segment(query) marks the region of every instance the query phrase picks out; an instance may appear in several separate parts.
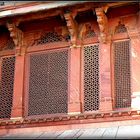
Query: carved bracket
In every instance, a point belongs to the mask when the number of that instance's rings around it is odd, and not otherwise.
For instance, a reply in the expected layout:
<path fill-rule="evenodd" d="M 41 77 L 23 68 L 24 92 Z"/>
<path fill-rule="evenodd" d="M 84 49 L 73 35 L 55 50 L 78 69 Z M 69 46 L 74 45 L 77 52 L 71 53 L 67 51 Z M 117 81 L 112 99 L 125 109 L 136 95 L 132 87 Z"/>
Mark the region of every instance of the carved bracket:
<path fill-rule="evenodd" d="M 85 36 L 85 35 L 87 31 L 87 24 L 81 24 L 79 27 L 79 31 L 78 38 L 82 41 Z"/>
<path fill-rule="evenodd" d="M 22 51 L 23 43 L 23 32 L 14 24 L 16 23 L 11 22 L 7 22 L 7 27 L 10 33 L 10 37 L 13 39 L 15 46 L 16 51 L 16 55 L 21 55 Z"/>
<path fill-rule="evenodd" d="M 97 21 L 99 26 L 100 32 L 100 39 L 99 37 L 100 42 L 105 43 L 107 43 L 108 31 L 108 21 L 106 16 L 104 12 L 104 9 L 102 8 L 96 8 L 95 11 L 96 11 Z"/>
<path fill-rule="evenodd" d="M 68 31 L 69 31 L 72 44 L 72 47 L 77 47 L 77 43 L 78 33 L 78 25 L 76 21 L 75 22 L 74 17 L 72 13 L 68 13 L 64 14 L 64 15 L 67 25 Z"/>

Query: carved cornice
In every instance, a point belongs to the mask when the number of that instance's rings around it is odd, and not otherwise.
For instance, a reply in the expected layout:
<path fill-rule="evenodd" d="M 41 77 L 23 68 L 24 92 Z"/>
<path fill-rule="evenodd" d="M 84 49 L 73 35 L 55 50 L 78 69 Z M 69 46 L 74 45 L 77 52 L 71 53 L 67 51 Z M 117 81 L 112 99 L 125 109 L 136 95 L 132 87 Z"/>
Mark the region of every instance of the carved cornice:
<path fill-rule="evenodd" d="M 19 125 L 25 125 L 26 123 L 26 127 L 32 127 L 36 125 L 42 124 L 42 126 L 47 125 L 57 124 L 57 125 L 62 123 L 63 124 L 70 124 L 78 122 L 77 123 L 96 122 L 96 123 L 108 121 L 117 121 L 128 120 L 132 120 L 130 119 L 136 120 L 140 119 L 140 111 L 138 110 L 133 110 L 127 111 L 129 110 L 124 111 L 118 110 L 119 111 L 114 111 L 98 113 L 84 113 L 73 115 L 64 115 L 54 116 L 39 118 L 18 118 L 6 120 L 0 120 L 0 128 L 3 128 L 5 126 L 10 126 L 7 128 L 14 128 Z M 83 120 L 81 121 L 83 122 L 79 122 L 79 121 Z M 89 121 L 90 120 L 92 121 Z"/>
<path fill-rule="evenodd" d="M 17 13 L 16 15 L 20 15 L 17 17 L 15 17 L 15 13 L 16 12 L 10 12 L 7 10 L 9 13 L 12 13 L 13 19 L 14 20 L 17 22 L 16 25 L 17 26 L 20 22 L 27 21 L 31 20 L 36 19 L 47 17 L 54 16 L 59 11 L 57 7 L 57 9 L 51 9 L 52 8 L 46 9 L 41 9 L 41 11 L 37 10 L 39 11 L 33 11 L 36 9 L 33 9 L 32 12 L 30 12 L 25 15 L 26 14 L 22 11 L 23 12 L 18 11 L 18 7 L 16 7 L 16 9 L 15 8 L 15 6 L 13 10 L 17 10 L 16 11 Z M 121 2 L 105 3 L 100 3 L 100 4 L 97 2 L 86 2 L 80 3 L 80 1 L 78 5 L 78 3 L 75 3 L 75 6 L 72 7 L 72 9 L 76 9 L 78 12 L 83 11 L 85 11 L 89 9 L 93 9 L 100 6 L 103 8 L 105 13 L 106 13 L 109 8 L 117 7 L 130 4 L 137 3 L 135 2 Z M 5 16 L 0 18 L 3 18 L 0 21 L 0 25 L 4 25 L 5 24 L 5 20 L 9 15 Z M 19 8 L 25 8 L 26 6 L 27 5 L 22 5 L 21 3 Z M 41 4 L 41 2 L 34 2 L 35 4 L 35 6 Z M 33 5 L 28 4 L 28 9 L 30 5 L 32 10 L 33 7 L 32 7 Z M 58 8 L 61 8 L 63 12 L 63 7 L 62 5 L 62 9 L 61 6 Z M 67 8 L 71 5 L 69 5 L 66 4 Z M 46 2 L 50 4 L 52 2 Z M 41 15 L 40 12 L 43 12 Z M 58 4 L 54 5 L 57 6 L 57 5 Z M 53 10 L 53 12 L 51 11 Z M 6 12 L 5 10 L 4 12 Z"/>
<path fill-rule="evenodd" d="M 7 22 L 7 24 L 6 24 L 8 29 L 10 33 L 10 37 L 13 39 L 15 46 L 16 55 L 21 55 L 22 51 L 21 53 L 21 49 L 23 46 L 23 32 L 14 24 L 16 23 L 11 22 Z"/>
<path fill-rule="evenodd" d="M 96 8 L 95 10 L 96 12 L 97 20 L 99 27 L 100 31 L 100 35 L 99 39 L 101 43 L 107 43 L 108 37 L 107 39 L 108 35 L 108 22 L 107 17 L 104 12 L 104 8 Z"/>

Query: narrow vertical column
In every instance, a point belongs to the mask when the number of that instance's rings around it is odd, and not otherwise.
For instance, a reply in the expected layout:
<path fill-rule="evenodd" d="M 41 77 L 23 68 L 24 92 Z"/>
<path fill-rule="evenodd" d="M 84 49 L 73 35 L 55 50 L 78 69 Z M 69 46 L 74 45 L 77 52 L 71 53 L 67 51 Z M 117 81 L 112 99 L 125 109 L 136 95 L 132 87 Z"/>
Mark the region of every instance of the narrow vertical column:
<path fill-rule="evenodd" d="M 68 110 L 68 114 L 76 114 L 81 112 L 80 101 L 80 48 L 79 48 L 77 43 L 78 35 L 78 25 L 75 19 L 76 14 L 72 12 L 67 12 L 69 13 L 65 13 L 64 15 L 67 25 L 68 30 L 71 38 L 70 57 L 70 66 L 69 83 L 70 87 L 69 88 L 69 93 Z"/>
<path fill-rule="evenodd" d="M 14 85 L 13 98 L 13 104 L 12 108 L 11 117 L 12 118 L 22 117 L 23 109 L 22 110 L 23 101 L 22 97 L 23 91 L 23 85 L 24 79 L 23 81 L 24 67 L 24 55 L 20 55 L 23 54 L 22 50 L 26 51 L 25 50 L 21 48 L 25 47 L 23 41 L 25 40 L 23 39 L 24 35 L 23 33 L 17 26 L 19 25 L 17 25 L 11 20 L 9 20 L 6 25 L 7 25 L 7 27 L 10 33 L 10 38 L 11 36 L 13 40 L 15 45 L 15 53 L 16 57 L 15 66 Z"/>
<path fill-rule="evenodd" d="M 100 37 L 99 35 L 100 45 L 100 63 L 99 65 L 100 69 L 100 105 L 99 110 L 102 111 L 107 111 L 112 110 L 112 104 L 111 87 L 111 63 L 110 46 L 110 37 L 108 25 L 108 19 L 105 13 L 106 13 L 106 10 L 102 7 L 98 8 L 95 9 L 95 10 L 100 31 Z"/>
<path fill-rule="evenodd" d="M 69 98 L 68 109 L 68 113 L 71 114 L 79 113 L 81 112 L 80 101 L 80 52 L 81 48 L 71 48 L 70 53 L 70 67 L 69 82 L 70 85 L 69 90 Z"/>
<path fill-rule="evenodd" d="M 138 27 L 132 28 L 134 27 L 130 27 L 128 30 L 128 32 L 130 39 L 130 52 L 131 50 L 130 55 L 130 62 L 132 63 L 130 63 L 131 85 L 131 107 L 133 110 L 136 109 L 140 109 L 140 104 L 139 106 L 140 101 L 139 96 L 140 98 L 140 70 L 139 72 L 140 66 L 140 51 L 139 47 L 140 41 L 140 34 L 139 29 L 140 29 L 138 25 L 136 26 Z M 140 22 L 136 23 L 139 24 L 140 24 Z"/>
<path fill-rule="evenodd" d="M 24 78 L 23 80 L 24 75 L 23 77 L 24 71 L 24 57 L 26 56 L 22 55 L 20 56 L 16 56 L 15 67 L 14 83 L 14 87 L 13 98 L 13 104 L 12 108 L 11 117 L 12 118 L 22 117 L 23 111 L 23 86 Z"/>
<path fill-rule="evenodd" d="M 111 63 L 110 47 L 110 43 L 104 44 L 101 43 L 100 46 L 100 110 L 103 111 L 107 111 L 112 110 L 112 102 L 111 87 L 111 65 L 110 61 Z"/>

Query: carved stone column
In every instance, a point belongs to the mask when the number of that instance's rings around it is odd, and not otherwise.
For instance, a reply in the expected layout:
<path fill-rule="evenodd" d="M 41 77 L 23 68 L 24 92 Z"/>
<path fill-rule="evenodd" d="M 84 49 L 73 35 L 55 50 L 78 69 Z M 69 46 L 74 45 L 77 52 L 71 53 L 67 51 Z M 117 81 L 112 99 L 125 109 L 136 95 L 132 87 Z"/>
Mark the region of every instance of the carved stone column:
<path fill-rule="evenodd" d="M 113 107 L 112 105 L 112 101 L 111 86 L 111 65 L 110 60 L 112 59 L 110 54 L 111 48 L 111 44 L 109 43 L 106 44 L 100 43 L 100 49 L 101 47 L 99 54 L 100 54 L 99 58 L 100 56 L 100 66 L 99 64 L 100 68 L 100 106 L 99 110 L 102 111 L 111 111 Z"/>
<path fill-rule="evenodd" d="M 100 46 L 100 106 L 99 110 L 102 111 L 111 111 L 112 109 L 112 103 L 111 86 L 111 64 L 110 62 L 111 58 L 110 53 L 111 49 L 110 36 L 108 30 L 108 20 L 105 14 L 105 13 L 107 10 L 108 9 L 101 7 L 103 8 L 97 8 L 95 9 L 97 18 L 98 26 L 99 24 L 100 34 L 99 39 L 100 43 L 99 48 Z"/>
<path fill-rule="evenodd" d="M 70 34 L 71 41 L 70 52 L 70 73 L 69 78 L 70 83 L 69 94 L 68 113 L 71 114 L 76 114 L 81 112 L 80 94 L 80 66 L 81 48 L 77 47 L 78 31 L 78 26 L 76 22 L 72 13 L 68 13 L 64 14 L 65 19 L 67 23 L 67 27 Z"/>
<path fill-rule="evenodd" d="M 11 117 L 12 118 L 22 117 L 23 115 L 23 91 L 24 75 L 24 61 L 25 57 L 24 59 L 25 56 L 24 55 L 18 56 L 20 55 L 16 56 L 15 67 L 14 83 L 13 101 L 13 103 Z"/>
<path fill-rule="evenodd" d="M 77 48 L 75 49 L 71 48 L 70 53 L 70 74 L 69 76 L 70 80 L 69 78 L 70 82 L 69 95 L 69 99 L 68 110 L 69 114 L 78 113 L 82 112 L 81 111 L 80 95 L 80 62 L 81 52 L 81 48 Z"/>
<path fill-rule="evenodd" d="M 15 44 L 15 53 L 16 57 L 15 66 L 14 85 L 13 98 L 13 104 L 12 108 L 11 119 L 18 118 L 24 117 L 23 116 L 23 91 L 24 75 L 24 62 L 25 56 L 23 55 L 21 55 L 21 51 L 23 46 L 23 32 L 19 29 L 18 29 L 14 23 L 7 23 L 8 30 L 10 31 L 10 35 L 12 38 Z"/>
<path fill-rule="evenodd" d="M 131 94 L 132 92 L 131 97 L 131 108 L 134 109 L 140 109 L 139 103 L 140 101 L 139 99 L 140 95 L 140 70 L 139 72 L 140 66 L 140 51 L 139 47 L 140 43 L 140 29 L 138 25 L 137 27 L 133 28 L 135 27 L 129 27 L 127 31 L 128 31 L 128 33 L 130 40 L 130 59 L 131 75 Z"/>

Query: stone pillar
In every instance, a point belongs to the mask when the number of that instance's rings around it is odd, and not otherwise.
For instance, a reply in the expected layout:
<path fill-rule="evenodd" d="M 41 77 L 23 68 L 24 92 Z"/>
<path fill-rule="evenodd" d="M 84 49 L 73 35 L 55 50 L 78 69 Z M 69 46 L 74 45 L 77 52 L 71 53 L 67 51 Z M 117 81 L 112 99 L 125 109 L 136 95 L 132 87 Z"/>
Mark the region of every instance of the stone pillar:
<path fill-rule="evenodd" d="M 68 109 L 68 114 L 77 114 L 81 112 L 80 99 L 80 66 L 81 48 L 71 48 L 70 51 L 70 66 L 69 70 L 70 68 L 69 72 L 70 70 L 69 77 L 69 86 L 70 84 L 69 90 L 69 94 Z"/>
<path fill-rule="evenodd" d="M 112 109 L 112 101 L 111 86 L 111 65 L 110 61 L 111 63 L 110 46 L 111 48 L 110 43 L 105 44 L 101 43 L 100 44 L 100 53 L 99 51 L 100 55 L 100 66 L 99 64 L 100 70 L 100 106 L 99 110 L 102 111 L 111 111 Z"/>
<path fill-rule="evenodd" d="M 132 28 L 134 27 L 129 28 L 128 32 L 130 39 L 130 58 L 131 64 L 130 62 L 131 72 L 131 108 L 134 109 L 140 109 L 140 70 L 139 72 L 140 66 L 140 51 L 139 47 L 140 43 L 140 33 L 139 28 L 140 30 L 139 26 L 136 28 Z"/>
<path fill-rule="evenodd" d="M 13 103 L 11 115 L 11 119 L 17 118 L 21 118 L 23 115 L 23 90 L 24 74 L 24 57 L 26 56 L 22 55 L 20 56 L 16 56 L 15 66 L 15 70 L 14 85 L 13 99 Z"/>
<path fill-rule="evenodd" d="M 104 11 L 104 8 L 102 7 L 98 8 L 95 9 L 95 10 L 100 31 L 99 41 L 100 41 L 99 47 L 100 49 L 99 54 L 100 52 L 99 60 L 100 60 L 99 64 L 100 74 L 100 105 L 99 110 L 102 111 L 107 111 L 112 110 L 112 104 L 111 87 L 111 65 L 110 60 L 111 62 L 110 51 L 110 37 L 109 30 L 108 19 Z"/>

